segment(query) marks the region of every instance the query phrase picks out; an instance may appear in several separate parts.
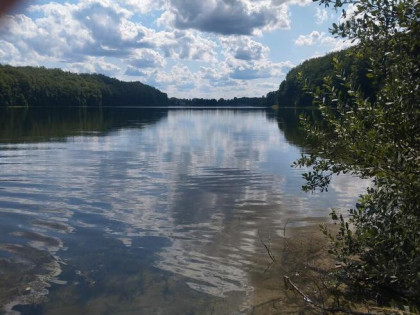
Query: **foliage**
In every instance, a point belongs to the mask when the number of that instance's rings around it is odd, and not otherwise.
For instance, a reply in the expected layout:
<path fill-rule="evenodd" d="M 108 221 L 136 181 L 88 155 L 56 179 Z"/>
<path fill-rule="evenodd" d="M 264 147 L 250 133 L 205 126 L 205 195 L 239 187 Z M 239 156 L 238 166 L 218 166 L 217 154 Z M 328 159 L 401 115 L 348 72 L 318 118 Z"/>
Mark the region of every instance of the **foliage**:
<path fill-rule="evenodd" d="M 125 82 L 99 74 L 76 74 L 56 69 L 52 69 L 29 67 L 16 67 L 0 65 L 0 108 L 17 106 L 30 107 L 65 107 L 76 106 L 89 107 L 112 106 L 154 106 L 158 105 L 183 106 L 270 106 L 274 104 L 274 94 L 270 93 L 265 97 L 250 97 L 235 98 L 228 100 L 222 99 L 204 99 L 200 98 L 188 99 L 167 98 L 167 95 L 154 88 L 139 82 Z"/>
<path fill-rule="evenodd" d="M 261 106 L 261 107 L 274 105 L 274 103 L 269 104 L 270 101 L 273 101 L 273 99 L 268 100 L 264 97 L 243 97 L 239 98 L 235 97 L 232 99 L 225 99 L 221 98 L 217 100 L 215 99 L 205 99 L 201 98 L 185 99 L 170 98 L 168 103 L 172 106 L 192 106 L 197 107 L 216 106 L 220 107 L 227 106 Z"/>
<path fill-rule="evenodd" d="M 313 58 L 304 62 L 296 67 L 290 70 L 285 79 L 280 85 L 278 91 L 276 91 L 277 103 L 282 107 L 307 107 L 312 105 L 313 101 L 313 97 L 305 91 L 300 78 L 302 74 L 312 84 L 316 86 L 322 85 L 324 77 L 333 75 L 334 69 L 333 60 L 338 58 L 342 61 L 342 65 L 346 72 L 353 76 L 365 95 L 369 96 L 373 96 L 377 89 L 374 82 L 366 77 L 368 60 L 367 58 L 356 58 L 353 53 L 356 48 L 349 48 L 349 49 L 328 54 L 322 57 Z"/>
<path fill-rule="evenodd" d="M 385 291 L 392 296 L 400 296 L 418 306 L 420 299 L 420 108 L 418 102 L 420 98 L 420 69 L 418 53 L 420 49 L 420 3 L 416 0 L 317 0 L 323 5 L 343 9 L 343 16 L 339 24 L 333 24 L 331 33 L 357 42 L 357 48 L 348 51 L 351 57 L 370 61 L 367 76 L 377 88 L 375 95 L 366 95 L 352 75 L 347 72 L 338 56 L 334 57 L 334 75 L 327 76 L 321 85 L 309 87 L 315 104 L 320 107 L 323 117 L 323 124 L 314 124 L 306 119 L 304 123 L 309 135 L 319 148 L 318 155 L 306 155 L 296 162 L 296 166 L 313 167 L 305 176 L 306 180 L 305 190 L 326 190 L 334 174 L 347 173 L 373 179 L 372 185 L 360 199 L 355 209 L 351 209 L 348 217 L 335 213 L 331 215 L 338 223 L 340 228 L 337 235 L 330 235 L 332 242 L 331 251 L 344 267 L 340 276 L 363 292 L 378 295 L 385 299 Z M 349 9 L 356 9 L 350 15 Z"/>
<path fill-rule="evenodd" d="M 144 106 L 161 105 L 167 105 L 167 95 L 161 92 L 156 89 L 138 82 L 123 82 L 116 79 L 96 74 L 76 74 L 63 71 L 59 69 L 52 69 L 29 67 L 20 67 L 4 66 L 0 65 L 0 107 L 20 106 L 31 107 L 48 106 L 57 107 L 80 106 L 88 107 L 109 106 L 133 106 L 140 105 Z"/>

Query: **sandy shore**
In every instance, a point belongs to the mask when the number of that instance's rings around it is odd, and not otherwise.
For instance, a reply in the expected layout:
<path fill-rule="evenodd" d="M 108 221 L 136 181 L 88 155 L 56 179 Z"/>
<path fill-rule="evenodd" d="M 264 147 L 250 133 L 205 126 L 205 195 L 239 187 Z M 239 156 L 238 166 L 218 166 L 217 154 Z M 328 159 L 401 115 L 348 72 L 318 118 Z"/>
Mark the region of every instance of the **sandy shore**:
<path fill-rule="evenodd" d="M 315 308 L 293 289 L 287 289 L 284 279 L 285 275 L 304 293 L 314 302 L 321 305 L 331 298 L 326 290 L 325 286 L 328 279 L 328 271 L 335 267 L 334 258 L 328 254 L 328 241 L 321 231 L 318 224 L 295 228 L 286 229 L 286 237 L 276 236 L 272 237 L 269 243 L 263 239 L 260 253 L 255 258 L 255 269 L 251 273 L 251 280 L 255 290 L 251 303 L 250 314 L 319 314 L 320 310 Z M 332 224 L 330 228 L 335 228 Z"/>

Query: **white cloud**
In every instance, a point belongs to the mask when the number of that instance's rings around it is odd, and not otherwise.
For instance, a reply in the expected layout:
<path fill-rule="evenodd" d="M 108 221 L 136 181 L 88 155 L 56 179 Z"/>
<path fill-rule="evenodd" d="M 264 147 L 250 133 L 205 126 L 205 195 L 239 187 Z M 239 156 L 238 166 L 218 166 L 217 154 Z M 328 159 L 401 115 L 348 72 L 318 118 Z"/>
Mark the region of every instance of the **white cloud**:
<path fill-rule="evenodd" d="M 161 68 L 165 66 L 166 62 L 164 58 L 196 60 L 213 62 L 217 59 L 214 50 L 216 46 L 214 42 L 192 31 L 157 31 L 146 27 L 132 19 L 133 13 L 114 2 L 103 0 L 83 0 L 76 4 L 64 3 L 51 3 L 29 6 L 28 15 L 20 14 L 8 17 L 7 22 L 0 25 L 0 33 L 4 43 L 0 62 L 7 62 L 13 64 L 36 64 L 43 61 L 68 63 L 70 68 L 82 71 L 99 71 L 105 74 L 118 74 L 109 72 L 120 67 L 105 67 L 97 66 L 104 63 L 104 58 L 119 58 L 123 63 L 139 68 Z M 7 57 L 13 47 L 13 58 Z M 88 65 L 97 58 L 96 66 Z M 135 5 L 134 1 L 129 1 L 131 5 Z"/>
<path fill-rule="evenodd" d="M 275 63 L 267 60 L 263 60 L 251 62 L 240 62 L 240 63 L 230 60 L 228 62 L 232 70 L 230 77 L 234 79 L 243 80 L 250 80 L 262 78 L 279 78 L 285 75 L 284 68 L 288 69 L 290 66 L 290 62 L 279 63 Z"/>
<path fill-rule="evenodd" d="M 142 69 L 143 68 L 161 68 L 165 66 L 166 62 L 162 55 L 155 51 L 150 49 L 138 49 L 140 50 L 135 50 L 130 58 L 128 59 L 128 63 L 132 66 L 136 68 Z"/>
<path fill-rule="evenodd" d="M 206 1 L 186 0 L 62 0 L 55 2 L 36 0 L 17 14 L 9 16 L 5 23 L 0 24 L 0 62 L 15 65 L 43 65 L 49 67 L 58 67 L 79 72 L 98 72 L 125 80 L 140 80 L 179 97 L 196 96 L 249 96 L 266 94 L 272 85 L 275 89 L 291 66 L 292 62 L 279 62 L 288 58 L 280 55 L 279 50 L 290 50 L 284 38 L 271 46 L 264 34 L 270 30 L 270 36 L 280 36 L 286 29 L 292 32 L 289 5 L 307 5 L 311 0 L 210 0 Z M 315 31 L 296 39 L 295 44 L 302 46 L 319 45 L 321 51 L 337 49 L 339 42 L 321 31 Z M 325 11 L 317 9 L 317 20 L 325 20 Z M 313 25 L 316 19 L 310 19 Z"/>
<path fill-rule="evenodd" d="M 11 63 L 13 63 L 15 57 L 19 55 L 19 52 L 17 48 L 12 44 L 6 41 L 2 40 L 0 40 L 0 60 L 2 60 L 2 62 Z"/>
<path fill-rule="evenodd" d="M 171 32 L 160 32 L 155 35 L 155 43 L 164 53 L 165 57 L 180 59 L 198 60 L 210 62 L 216 61 L 215 49 L 217 45 L 214 41 L 205 38 L 196 32 L 190 31 L 183 31 L 175 30 Z"/>
<path fill-rule="evenodd" d="M 147 71 L 139 69 L 135 67 L 129 65 L 126 70 L 124 74 L 131 77 L 140 77 L 147 76 Z"/>
<path fill-rule="evenodd" d="M 302 7 L 306 6 L 312 3 L 314 1 L 312 0 L 291 0 L 286 2 L 289 4 L 293 4 L 298 5 Z M 273 0 L 273 2 L 285 2 L 282 0 L 277 0 L 279 1 Z"/>
<path fill-rule="evenodd" d="M 326 9 L 320 8 L 318 7 L 316 10 L 315 19 L 316 17 L 316 23 L 318 24 L 322 24 L 328 20 L 328 13 Z"/>
<path fill-rule="evenodd" d="M 287 5 L 281 1 L 257 0 L 210 0 L 206 1 L 186 0 L 168 0 L 168 10 L 160 17 L 160 23 L 168 25 L 180 29 L 194 29 L 205 32 L 227 35 L 246 35 L 257 34 L 264 30 L 285 29 L 290 28 L 290 19 Z"/>
<path fill-rule="evenodd" d="M 203 66 L 197 71 L 192 71 L 187 67 L 180 64 L 171 67 L 169 71 L 158 71 L 154 70 L 146 73 L 136 73 L 135 69 L 129 69 L 127 74 L 134 73 L 132 74 L 144 75 L 144 79 L 146 83 L 164 89 L 169 95 L 184 98 L 203 97 L 214 98 L 214 91 L 217 90 L 218 97 L 231 98 L 235 96 L 259 96 L 264 95 L 269 91 L 276 89 L 280 80 L 285 77 L 286 71 L 293 65 L 289 62 L 279 63 L 270 62 L 269 59 L 248 61 L 236 59 L 229 55 L 224 62 L 205 67 Z"/>
<path fill-rule="evenodd" d="M 243 81 L 273 78 L 275 80 L 276 80 L 284 75 L 286 70 L 291 66 L 291 62 L 284 62 L 278 63 L 270 61 L 269 56 L 270 52 L 270 48 L 248 37 L 244 36 L 235 37 L 230 36 L 219 39 L 224 50 L 225 62 L 217 64 L 217 69 L 222 75 L 217 78 L 213 77 L 217 81 L 227 82 L 229 80 L 239 80 Z M 207 69 L 207 75 L 210 73 Z"/>
<path fill-rule="evenodd" d="M 318 42 L 322 40 L 325 36 L 325 33 L 321 33 L 317 31 L 312 31 L 310 34 L 306 35 L 301 35 L 295 40 L 295 44 L 299 46 L 303 46 L 308 45 L 308 46 L 313 45 Z"/>
<path fill-rule="evenodd" d="M 146 73 L 145 81 L 144 82 L 151 85 L 164 90 L 171 96 L 184 97 L 182 98 L 195 97 L 197 90 L 202 83 L 202 79 L 199 77 L 198 72 L 193 73 L 189 68 L 184 65 L 180 64 L 176 64 L 166 71 L 156 71 L 156 70 Z"/>
<path fill-rule="evenodd" d="M 240 37 L 225 37 L 221 39 L 222 46 L 224 47 L 226 52 L 232 55 L 234 58 L 244 60 L 257 60 L 266 59 L 270 51 L 268 47 L 247 37 L 242 36 Z"/>
<path fill-rule="evenodd" d="M 313 31 L 309 34 L 305 35 L 301 35 L 294 41 L 297 46 L 306 46 L 321 45 L 327 48 L 328 51 L 336 51 L 344 49 L 349 47 L 354 44 L 347 40 L 347 41 L 339 38 L 335 38 L 327 35 L 323 32 Z"/>
<path fill-rule="evenodd" d="M 344 23 L 351 20 L 351 19 L 361 15 L 362 13 L 358 11 L 358 6 L 354 4 L 349 4 L 345 10 L 342 14 L 339 21 L 340 23 Z"/>
<path fill-rule="evenodd" d="M 121 0 L 119 1 L 124 3 L 128 6 L 130 10 L 134 12 L 138 12 L 144 14 L 148 13 L 154 10 L 158 10 L 162 8 L 164 6 L 165 2 L 164 0 Z"/>
<path fill-rule="evenodd" d="M 83 62 L 73 63 L 68 65 L 67 70 L 74 72 L 83 73 L 99 73 L 107 75 L 112 77 L 119 73 L 120 73 L 121 69 L 113 63 L 106 62 L 103 58 L 87 58 L 87 60 Z"/>

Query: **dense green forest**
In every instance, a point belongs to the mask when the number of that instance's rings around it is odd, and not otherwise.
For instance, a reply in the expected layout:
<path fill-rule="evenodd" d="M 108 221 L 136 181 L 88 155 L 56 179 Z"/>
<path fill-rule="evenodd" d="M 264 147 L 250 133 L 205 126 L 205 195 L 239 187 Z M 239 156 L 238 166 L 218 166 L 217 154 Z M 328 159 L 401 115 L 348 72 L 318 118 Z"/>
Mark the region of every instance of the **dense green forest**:
<path fill-rule="evenodd" d="M 206 99 L 200 98 L 188 99 L 168 98 L 166 94 L 150 86 L 137 82 L 125 82 L 99 74 L 76 74 L 57 69 L 51 69 L 31 67 L 14 67 L 6 65 L 0 65 L 0 107 L 20 106 L 31 107 L 47 106 L 58 107 L 80 106 L 85 107 L 112 106 L 206 106 L 267 106 L 278 105 L 282 107 L 307 107 L 312 105 L 314 99 L 303 87 L 301 77 L 306 79 L 311 86 L 321 86 L 325 77 L 334 73 L 334 58 L 341 60 L 344 66 L 345 75 L 350 76 L 356 85 L 360 88 L 364 95 L 373 99 L 378 89 L 377 82 L 368 78 L 368 59 L 357 56 L 357 47 L 337 52 L 331 53 L 326 56 L 310 59 L 290 70 L 285 79 L 280 85 L 279 90 L 268 93 L 265 97 L 245 97 L 229 99 Z"/>
<path fill-rule="evenodd" d="M 186 99 L 170 98 L 168 103 L 172 106 L 198 106 L 196 107 L 216 106 L 259 106 L 263 107 L 273 105 L 267 103 L 266 97 L 242 97 L 238 98 L 236 97 L 232 99 L 227 99 L 221 98 L 217 100 L 215 99 L 206 99 L 200 98 Z"/>
<path fill-rule="evenodd" d="M 263 97 L 245 97 L 229 99 L 206 99 L 200 98 L 188 99 L 168 98 L 166 94 L 154 88 L 139 82 L 125 82 L 99 74 L 76 74 L 57 69 L 49 69 L 42 67 L 15 67 L 7 65 L 0 65 L 0 107 L 11 107 L 15 106 L 32 107 L 65 107 L 76 106 L 89 107 L 112 106 L 217 106 L 264 106 L 273 105 Z"/>
<path fill-rule="evenodd" d="M 88 107 L 111 106 L 203 106 L 270 106 L 277 104 L 281 107 L 299 107 L 312 106 L 312 96 L 303 89 L 300 74 L 312 85 L 317 86 L 322 85 L 324 77 L 333 74 L 333 59 L 337 57 L 343 61 L 345 71 L 351 75 L 364 94 L 373 97 L 377 89 L 373 80 L 369 80 L 366 76 L 368 72 L 367 60 L 355 57 L 355 54 L 349 54 L 350 49 L 344 51 L 332 53 L 325 56 L 308 60 L 291 70 L 280 85 L 279 90 L 268 93 L 265 97 L 245 97 L 229 99 L 206 99 L 200 98 L 188 99 L 168 98 L 166 94 L 150 86 L 137 82 L 125 82 L 99 74 L 76 74 L 57 69 L 47 69 L 43 67 L 14 67 L 6 65 L 0 65 L 0 107 L 22 106 L 27 107 L 38 107 L 42 106 L 61 107 L 77 106 Z"/>
<path fill-rule="evenodd" d="M 364 57 L 358 56 L 356 47 L 328 54 L 322 57 L 313 58 L 306 61 L 289 71 L 285 80 L 281 83 L 278 91 L 268 93 L 265 99 L 266 104 L 269 106 L 276 104 L 282 107 L 305 107 L 312 106 L 313 102 L 312 95 L 303 89 L 302 79 L 303 77 L 310 86 L 322 86 L 325 77 L 333 74 L 334 70 L 334 64 L 333 60 L 337 58 L 342 61 L 343 67 L 344 75 L 349 76 L 354 81 L 354 85 L 359 87 L 362 93 L 370 98 L 374 98 L 378 89 L 376 81 L 372 80 L 367 77 L 369 68 L 368 58 Z"/>
<path fill-rule="evenodd" d="M 154 88 L 139 82 L 125 82 L 99 74 L 76 74 L 63 71 L 59 69 L 51 69 L 31 67 L 16 67 L 0 65 L 0 107 L 21 106 L 30 107 L 49 106 L 58 107 L 81 106 L 87 107 L 110 106 L 144 106 L 167 105 L 168 100 L 167 95 Z"/>

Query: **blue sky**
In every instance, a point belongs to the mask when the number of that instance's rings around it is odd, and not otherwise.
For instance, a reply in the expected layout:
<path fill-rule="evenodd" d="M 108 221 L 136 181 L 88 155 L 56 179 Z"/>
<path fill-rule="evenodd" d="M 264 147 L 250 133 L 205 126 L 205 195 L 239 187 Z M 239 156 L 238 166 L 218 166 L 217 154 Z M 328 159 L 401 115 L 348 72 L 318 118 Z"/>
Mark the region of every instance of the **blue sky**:
<path fill-rule="evenodd" d="M 139 81 L 156 87 L 174 97 L 189 98 L 197 97 L 212 98 L 228 98 L 246 96 L 260 96 L 277 89 L 290 68 L 297 65 L 306 59 L 345 47 L 346 43 L 334 38 L 328 32 L 328 27 L 340 17 L 332 10 L 327 10 L 315 3 L 305 0 L 125 0 L 118 1 L 100 0 L 61 0 L 55 1 L 37 0 L 27 2 L 5 16 L 0 24 L 0 64 L 29 65 L 61 68 L 73 72 L 100 73 L 128 81 Z"/>

